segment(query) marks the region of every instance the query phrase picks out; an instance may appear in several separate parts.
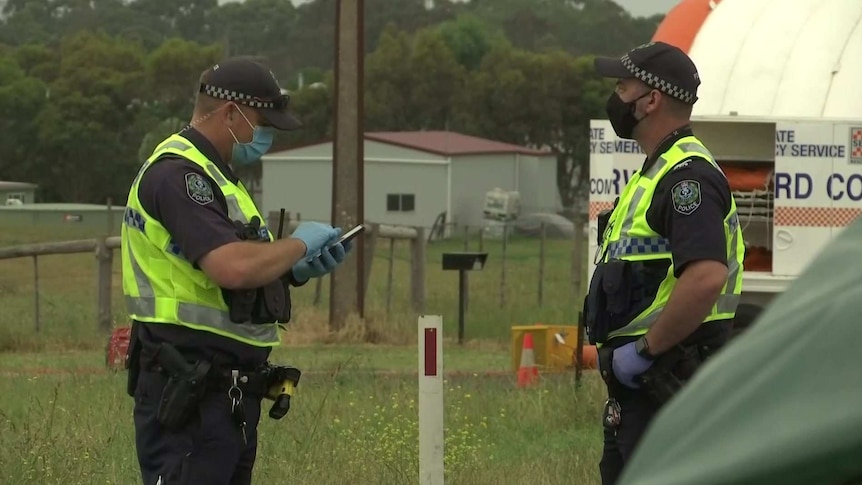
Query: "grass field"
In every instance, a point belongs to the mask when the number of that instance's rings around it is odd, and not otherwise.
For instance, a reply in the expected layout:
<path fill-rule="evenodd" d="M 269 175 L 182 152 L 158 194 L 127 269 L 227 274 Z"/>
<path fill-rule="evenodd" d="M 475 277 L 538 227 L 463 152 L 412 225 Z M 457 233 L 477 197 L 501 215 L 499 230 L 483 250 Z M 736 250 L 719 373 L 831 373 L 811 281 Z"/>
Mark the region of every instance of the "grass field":
<path fill-rule="evenodd" d="M 439 270 L 442 251 L 463 249 L 462 240 L 428 246 L 427 312 L 444 315 L 444 369 L 447 373 L 445 402 L 447 483 L 482 484 L 595 484 L 601 441 L 601 382 L 588 371 L 579 389 L 575 387 L 573 373 L 544 374 L 539 388 L 517 389 L 511 371 L 509 344 L 511 326 L 541 322 L 573 324 L 577 310 L 571 282 L 571 241 L 548 241 L 544 307 L 537 307 L 538 241 L 514 240 L 508 246 L 506 304 L 500 305 L 500 243 L 486 241 L 485 248 L 490 254 L 485 271 L 470 274 L 470 297 L 465 346 L 455 344 L 457 307 L 457 275 Z M 34 332 L 33 259 L 0 261 L 0 411 L 0 483 L 115 484 L 139 483 L 131 420 L 132 400 L 125 393 L 126 372 L 106 371 L 103 361 L 107 336 L 96 331 L 96 261 L 92 254 L 39 257 L 41 332 Z M 369 289 L 367 327 L 355 323 L 338 336 L 326 332 L 328 287 L 324 282 L 321 306 L 313 307 L 313 286 L 297 290 L 293 296 L 297 308 L 292 329 L 285 335 L 285 345 L 273 354 L 273 361 L 295 365 L 305 372 L 290 414 L 280 422 L 262 417 L 255 483 L 343 484 L 415 484 L 418 469 L 416 316 L 409 309 L 409 264 L 407 244 L 397 247 L 392 314 L 385 315 L 386 243 L 378 249 Z M 0 246 L 35 241 L 73 239 L 95 235 L 70 232 L 55 234 L 6 230 L 0 236 Z M 118 257 L 115 267 L 114 311 L 117 325 L 124 325 Z M 375 344 L 364 343 L 372 334 Z"/>

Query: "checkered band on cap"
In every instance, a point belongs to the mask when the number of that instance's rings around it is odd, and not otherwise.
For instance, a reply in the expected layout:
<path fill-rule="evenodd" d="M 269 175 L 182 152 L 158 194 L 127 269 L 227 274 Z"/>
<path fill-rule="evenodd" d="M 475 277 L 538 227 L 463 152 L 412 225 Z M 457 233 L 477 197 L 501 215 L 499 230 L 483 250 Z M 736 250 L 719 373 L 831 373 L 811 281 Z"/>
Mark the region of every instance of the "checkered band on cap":
<path fill-rule="evenodd" d="M 698 99 L 696 95 L 667 81 L 652 73 L 646 71 L 637 66 L 630 58 L 628 53 L 621 58 L 623 66 L 633 74 L 637 78 L 648 85 L 675 98 L 688 104 L 693 104 Z"/>
<path fill-rule="evenodd" d="M 268 109 L 273 109 L 277 106 L 275 101 L 262 101 L 255 97 L 238 92 L 206 84 L 202 84 L 201 92 L 209 96 L 220 99 L 234 101 L 238 101 L 253 108 Z"/>

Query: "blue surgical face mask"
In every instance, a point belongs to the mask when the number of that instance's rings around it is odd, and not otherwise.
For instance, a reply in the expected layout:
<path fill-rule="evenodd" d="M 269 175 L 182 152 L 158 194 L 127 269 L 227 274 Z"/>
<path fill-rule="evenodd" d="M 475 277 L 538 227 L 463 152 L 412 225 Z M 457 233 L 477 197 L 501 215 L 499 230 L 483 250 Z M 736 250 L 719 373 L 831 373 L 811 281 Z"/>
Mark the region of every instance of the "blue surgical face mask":
<path fill-rule="evenodd" d="M 253 163 L 259 159 L 271 148 L 274 136 L 274 131 L 273 127 L 253 126 L 239 107 L 237 107 L 240 113 L 246 121 L 253 129 L 253 137 L 251 141 L 246 143 L 240 143 L 233 131 L 228 128 L 235 140 L 232 150 L 230 163 L 237 165 L 247 165 Z"/>

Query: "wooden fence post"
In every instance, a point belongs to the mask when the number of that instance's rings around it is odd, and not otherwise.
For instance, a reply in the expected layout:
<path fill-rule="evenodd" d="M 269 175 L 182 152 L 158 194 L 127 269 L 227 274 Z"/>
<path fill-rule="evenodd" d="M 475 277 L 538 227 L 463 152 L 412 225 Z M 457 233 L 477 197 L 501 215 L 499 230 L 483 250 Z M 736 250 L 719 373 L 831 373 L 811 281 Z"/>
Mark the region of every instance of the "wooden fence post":
<path fill-rule="evenodd" d="M 416 233 L 416 237 L 411 241 L 412 251 L 411 291 L 411 298 L 414 310 L 420 314 L 424 314 L 425 310 L 425 277 L 426 263 L 425 254 L 426 244 L 423 227 L 415 227 Z"/>
<path fill-rule="evenodd" d="M 504 222 L 502 234 L 502 245 L 501 268 L 500 298 L 500 305 L 501 307 L 505 305 L 506 283 L 506 263 L 507 251 L 508 229 L 508 224 Z"/>
<path fill-rule="evenodd" d="M 543 304 L 543 289 L 544 285 L 543 282 L 544 278 L 545 258 L 546 232 L 546 225 L 542 221 L 540 231 L 540 242 L 539 261 L 538 302 L 539 306 Z"/>
<path fill-rule="evenodd" d="M 372 223 L 370 226 L 370 231 L 363 236 L 364 238 L 364 269 L 362 291 L 361 297 L 363 302 L 362 308 L 364 308 L 364 302 L 366 301 L 366 297 L 370 280 L 371 270 L 376 249 L 376 245 L 380 230 L 380 223 Z"/>
<path fill-rule="evenodd" d="M 39 279 L 38 262 L 38 256 L 33 254 L 34 282 L 34 310 L 35 328 L 36 332 L 40 332 L 41 328 L 40 315 Z"/>
<path fill-rule="evenodd" d="M 387 315 L 390 313 L 392 296 L 393 278 L 394 256 L 395 242 L 395 238 L 390 238 L 389 241 L 388 268 L 387 275 L 386 304 L 386 311 Z"/>
<path fill-rule="evenodd" d="M 96 252 L 96 257 L 98 264 L 98 325 L 100 330 L 105 331 L 109 331 L 112 326 L 112 306 L 111 302 L 112 284 L 113 256 L 113 250 L 107 247 L 107 242 L 105 237 L 97 239 Z"/>

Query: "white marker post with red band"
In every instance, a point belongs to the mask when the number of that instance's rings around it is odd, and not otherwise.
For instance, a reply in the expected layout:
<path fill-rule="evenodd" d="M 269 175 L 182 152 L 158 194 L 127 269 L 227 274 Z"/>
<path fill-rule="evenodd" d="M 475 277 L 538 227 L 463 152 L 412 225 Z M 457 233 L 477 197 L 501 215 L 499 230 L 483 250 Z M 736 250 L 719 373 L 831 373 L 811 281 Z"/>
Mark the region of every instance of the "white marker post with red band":
<path fill-rule="evenodd" d="M 418 388 L 419 392 L 418 407 L 419 441 L 419 465 L 420 485 L 442 485 L 444 481 L 444 425 L 442 357 L 442 315 L 422 315 L 418 321 L 419 376 Z"/>

